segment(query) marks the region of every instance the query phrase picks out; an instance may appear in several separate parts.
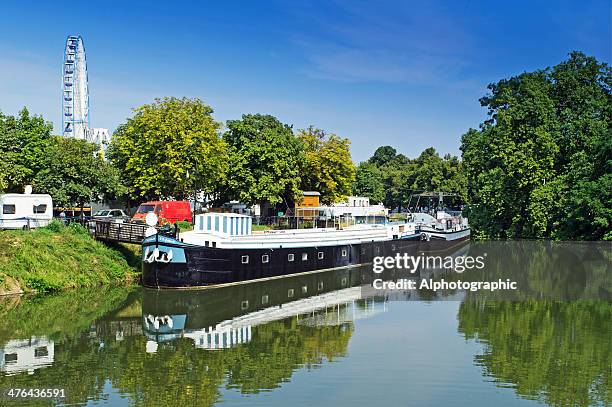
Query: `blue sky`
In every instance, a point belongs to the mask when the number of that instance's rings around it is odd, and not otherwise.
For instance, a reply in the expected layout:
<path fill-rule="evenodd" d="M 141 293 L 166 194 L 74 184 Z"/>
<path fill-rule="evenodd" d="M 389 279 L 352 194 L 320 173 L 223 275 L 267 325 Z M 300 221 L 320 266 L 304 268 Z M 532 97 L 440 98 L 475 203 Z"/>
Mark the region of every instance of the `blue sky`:
<path fill-rule="evenodd" d="M 131 114 L 132 108 L 162 96 L 199 97 L 212 106 L 219 121 L 237 118 L 244 113 L 268 113 L 299 129 L 312 124 L 351 139 L 354 160 L 366 160 L 378 146 L 388 144 L 412 158 L 429 145 L 444 153 L 459 154 L 460 137 L 469 127 L 476 127 L 486 116 L 478 102 L 488 83 L 522 72 L 555 65 L 572 50 L 580 50 L 609 63 L 611 58 L 611 1 L 553 1 L 547 2 L 433 1 L 378 2 L 370 1 L 290 2 L 100 2 L 70 3 L 18 1 L 5 2 L 0 10 L 0 110 L 11 115 L 24 106 L 52 121 L 58 134 L 61 121 L 61 65 L 66 35 L 79 33 L 84 39 L 88 62 L 92 126 L 114 128 Z"/>

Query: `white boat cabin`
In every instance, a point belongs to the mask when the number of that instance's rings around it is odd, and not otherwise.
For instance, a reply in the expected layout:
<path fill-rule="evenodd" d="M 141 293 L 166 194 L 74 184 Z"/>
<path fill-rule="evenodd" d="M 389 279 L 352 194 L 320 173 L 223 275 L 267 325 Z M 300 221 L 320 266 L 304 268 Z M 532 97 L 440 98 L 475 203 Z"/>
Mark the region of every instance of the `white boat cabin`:
<path fill-rule="evenodd" d="M 379 224 L 355 225 L 343 229 L 327 228 L 296 229 L 288 230 L 274 230 L 252 233 L 252 220 L 250 216 L 231 213 L 206 213 L 208 214 L 197 215 L 193 231 L 181 233 L 181 240 L 186 243 L 210 247 L 247 249 L 248 248 L 275 248 L 333 246 L 338 245 L 390 240 L 404 237 L 415 233 L 414 225 L 408 223 L 383 225 Z"/>
<path fill-rule="evenodd" d="M 195 216 L 194 231 L 208 234 L 220 237 L 228 238 L 229 237 L 250 235 L 252 231 L 252 220 L 251 216 L 232 213 L 215 213 L 213 212 Z"/>

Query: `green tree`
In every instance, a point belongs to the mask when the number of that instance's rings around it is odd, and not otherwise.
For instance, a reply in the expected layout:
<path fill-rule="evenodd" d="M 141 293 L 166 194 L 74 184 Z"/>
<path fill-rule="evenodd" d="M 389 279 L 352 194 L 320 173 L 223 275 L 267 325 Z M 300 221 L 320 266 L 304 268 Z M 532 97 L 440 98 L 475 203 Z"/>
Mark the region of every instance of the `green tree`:
<path fill-rule="evenodd" d="M 357 178 L 354 188 L 355 194 L 364 194 L 373 198 L 370 194 L 374 194 L 378 198 L 383 195 L 382 201 L 388 207 L 401 209 L 406 207 L 413 193 L 427 191 L 440 191 L 457 193 L 461 199 L 465 199 L 467 182 L 462 162 L 458 157 L 447 154 L 442 158 L 433 147 L 427 148 L 415 159 L 411 160 L 402 154 L 398 154 L 396 150 L 389 146 L 383 146 L 378 148 L 369 160 L 358 167 Z"/>
<path fill-rule="evenodd" d="M 108 153 L 109 160 L 120 170 L 123 182 L 128 185 L 130 198 L 138 200 L 169 197 L 184 198 L 195 192 L 212 193 L 224 180 L 228 167 L 228 146 L 219 134 L 220 124 L 212 118 L 213 109 L 198 99 L 164 97 L 135 109 L 134 116 L 118 127 L 114 133 Z"/>
<path fill-rule="evenodd" d="M 228 177 L 228 186 L 236 198 L 247 203 L 257 203 L 268 202 L 272 204 L 279 203 L 298 196 L 300 192 L 299 188 L 301 181 L 300 171 L 303 161 L 303 147 L 299 139 L 294 136 L 291 126 L 282 123 L 276 118 L 270 115 L 252 114 L 244 114 L 240 120 L 228 120 L 227 125 L 228 131 L 224 134 L 224 138 L 231 147 L 230 164 L 231 170 Z"/>
<path fill-rule="evenodd" d="M 381 173 L 377 166 L 367 161 L 366 162 L 362 162 L 357 166 L 356 175 L 356 179 L 353 188 L 354 195 L 368 197 L 372 203 L 384 202 L 385 196 L 385 187 Z"/>
<path fill-rule="evenodd" d="M 302 190 L 314 190 L 321 193 L 321 201 L 327 204 L 337 202 L 350 195 L 356 172 L 350 153 L 350 141 L 335 134 L 328 134 L 324 131 L 311 126 L 307 129 L 299 130 L 297 136 L 304 146 L 304 164 L 302 170 Z"/>
<path fill-rule="evenodd" d="M 397 153 L 396 149 L 390 146 L 382 146 L 377 148 L 374 153 L 372 157 L 368 160 L 370 163 L 375 165 L 379 167 L 384 165 L 388 163 L 396 157 Z"/>
<path fill-rule="evenodd" d="M 468 181 L 469 214 L 471 222 L 479 234 L 485 237 L 507 237 L 592 239 L 611 238 L 612 218 L 612 188 L 609 138 L 612 120 L 612 73 L 608 65 L 574 51 L 567 60 L 552 68 L 523 74 L 489 85 L 490 93 L 481 99 L 481 104 L 489 109 L 489 119 L 482 124 L 480 130 L 471 129 L 463 135 L 461 148 Z"/>
<path fill-rule="evenodd" d="M 53 127 L 51 123 L 45 120 L 40 116 L 31 116 L 27 108 L 23 108 L 16 117 L 0 114 L 0 189 L 9 192 L 22 192 L 25 185 L 32 184 L 37 173 L 41 168 L 45 152 Z"/>
<path fill-rule="evenodd" d="M 45 155 L 40 164 L 42 168 L 34 178 L 34 191 L 42 193 L 50 193 L 56 206 L 83 206 L 87 203 L 94 201 L 101 201 L 107 198 L 112 198 L 123 193 L 125 189 L 119 184 L 118 173 L 109 164 L 100 157 L 98 145 L 82 140 L 55 136 L 50 139 L 45 151 Z"/>

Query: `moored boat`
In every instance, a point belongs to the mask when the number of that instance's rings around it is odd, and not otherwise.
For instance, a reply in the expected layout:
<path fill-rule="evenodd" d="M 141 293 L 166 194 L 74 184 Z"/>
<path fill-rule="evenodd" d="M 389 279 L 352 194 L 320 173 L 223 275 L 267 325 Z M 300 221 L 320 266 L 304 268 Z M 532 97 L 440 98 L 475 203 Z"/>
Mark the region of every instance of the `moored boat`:
<path fill-rule="evenodd" d="M 459 218 L 443 216 L 439 219 L 423 214 L 408 221 L 356 225 L 344 228 L 319 228 L 252 232 L 252 217 L 230 213 L 208 213 L 195 216 L 194 231 L 182 233 L 178 239 L 158 234 L 145 238 L 142 243 L 143 284 L 148 287 L 167 288 L 183 288 L 233 284 L 242 282 L 275 278 L 291 275 L 318 272 L 338 268 L 348 268 L 371 263 L 376 256 L 392 256 L 398 253 L 413 253 L 439 250 L 469 238 L 469 226 Z"/>

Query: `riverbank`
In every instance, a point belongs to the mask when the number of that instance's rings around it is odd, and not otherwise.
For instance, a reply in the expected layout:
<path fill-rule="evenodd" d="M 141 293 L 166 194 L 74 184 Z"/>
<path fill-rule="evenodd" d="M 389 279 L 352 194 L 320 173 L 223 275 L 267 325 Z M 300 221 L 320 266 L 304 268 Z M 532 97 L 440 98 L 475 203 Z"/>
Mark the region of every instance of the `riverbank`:
<path fill-rule="evenodd" d="M 85 228 L 75 224 L 66 226 L 54 221 L 50 226 L 30 231 L 0 231 L 0 295 L 4 294 L 24 292 L 43 293 L 56 292 L 79 287 L 94 287 L 104 285 L 124 285 L 137 283 L 140 277 L 138 248 L 127 245 L 108 246 L 91 238 Z"/>

